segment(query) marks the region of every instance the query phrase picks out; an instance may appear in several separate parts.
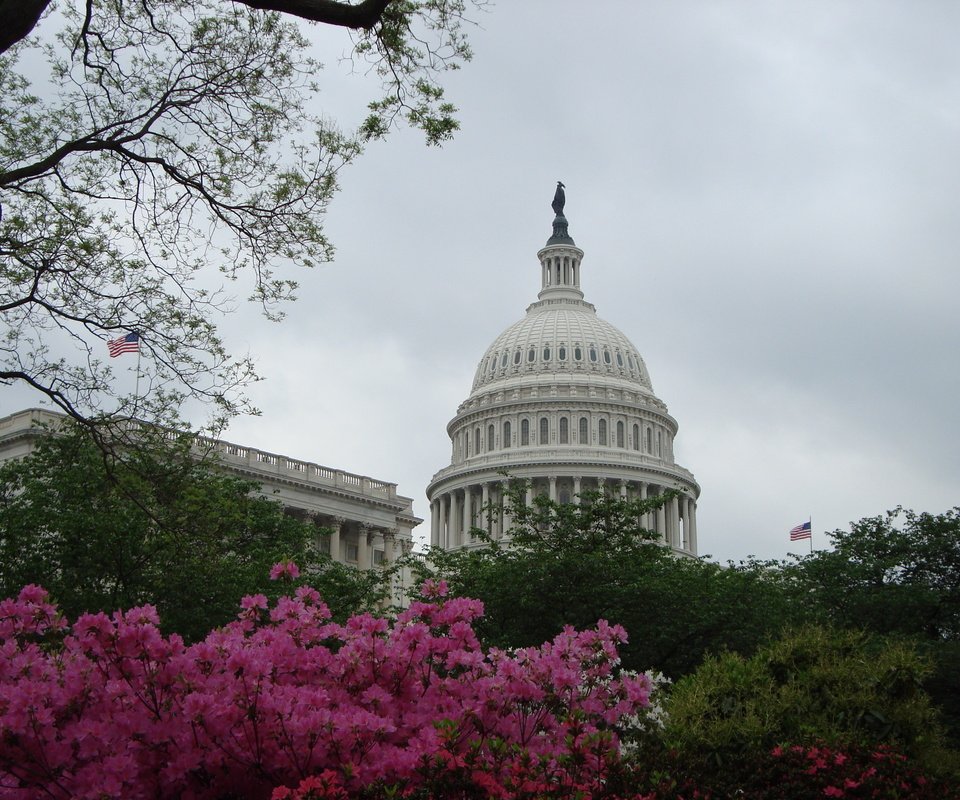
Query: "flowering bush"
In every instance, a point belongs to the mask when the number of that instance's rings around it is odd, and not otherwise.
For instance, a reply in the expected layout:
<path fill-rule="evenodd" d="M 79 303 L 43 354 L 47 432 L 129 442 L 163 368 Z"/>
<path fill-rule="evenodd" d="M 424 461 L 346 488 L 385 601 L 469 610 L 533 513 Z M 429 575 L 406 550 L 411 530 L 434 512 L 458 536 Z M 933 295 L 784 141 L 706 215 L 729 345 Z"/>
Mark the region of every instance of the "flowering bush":
<path fill-rule="evenodd" d="M 510 652 L 481 650 L 472 625 L 483 611 L 479 601 L 446 598 L 444 585 L 426 585 L 426 596 L 392 621 L 363 614 L 337 625 L 315 590 L 303 586 L 271 607 L 263 595 L 245 597 L 237 620 L 193 645 L 159 634 L 156 610 L 149 606 L 112 614 L 85 614 L 68 626 L 41 588 L 28 585 L 15 600 L 0 601 L 0 798 L 225 798 L 347 798 L 362 792 L 429 796 L 538 797 L 600 792 L 605 773 L 618 759 L 618 729 L 624 720 L 634 720 L 649 704 L 651 681 L 646 675 L 615 675 L 618 645 L 626 640 L 623 629 L 603 623 L 583 633 L 568 629 L 544 646 Z M 294 571 L 284 564 L 275 577 L 292 577 Z"/>

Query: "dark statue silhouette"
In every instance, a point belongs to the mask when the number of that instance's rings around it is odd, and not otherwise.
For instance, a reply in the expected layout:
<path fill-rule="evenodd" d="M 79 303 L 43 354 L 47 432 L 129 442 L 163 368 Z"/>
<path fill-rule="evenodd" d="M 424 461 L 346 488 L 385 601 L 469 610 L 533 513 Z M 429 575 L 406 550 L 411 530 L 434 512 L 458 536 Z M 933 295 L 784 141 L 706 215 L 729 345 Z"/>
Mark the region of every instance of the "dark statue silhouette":
<path fill-rule="evenodd" d="M 556 191 L 552 203 L 552 208 L 557 216 L 563 216 L 565 201 L 564 184 L 558 180 Z"/>

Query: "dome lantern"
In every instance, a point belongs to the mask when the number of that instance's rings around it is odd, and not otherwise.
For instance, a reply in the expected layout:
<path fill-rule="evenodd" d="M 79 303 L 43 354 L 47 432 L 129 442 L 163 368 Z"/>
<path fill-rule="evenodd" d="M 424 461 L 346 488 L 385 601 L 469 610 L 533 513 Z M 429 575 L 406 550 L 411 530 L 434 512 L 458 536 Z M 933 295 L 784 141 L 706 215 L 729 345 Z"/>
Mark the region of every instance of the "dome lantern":
<path fill-rule="evenodd" d="M 583 299 L 583 293 L 580 289 L 580 266 L 584 252 L 578 248 L 568 232 L 568 221 L 564 215 L 565 195 L 563 182 L 558 182 L 552 206 L 555 213 L 553 224 L 553 232 L 546 244 L 538 253 L 541 266 L 542 287 L 538 296 L 540 300 L 551 298 Z"/>

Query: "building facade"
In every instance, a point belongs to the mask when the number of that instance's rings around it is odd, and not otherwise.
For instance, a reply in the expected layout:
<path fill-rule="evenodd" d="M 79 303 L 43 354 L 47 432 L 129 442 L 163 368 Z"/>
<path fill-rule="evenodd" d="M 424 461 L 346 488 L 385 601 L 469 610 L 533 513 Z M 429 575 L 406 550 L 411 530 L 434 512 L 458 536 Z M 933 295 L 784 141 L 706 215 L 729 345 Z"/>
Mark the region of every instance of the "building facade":
<path fill-rule="evenodd" d="M 262 495 L 280 502 L 288 513 L 313 522 L 318 528 L 317 547 L 337 561 L 365 569 L 389 562 L 412 549 L 412 529 L 422 521 L 413 514 L 412 499 L 398 494 L 396 484 L 220 440 L 197 436 L 195 449 L 219 469 L 259 484 Z M 41 409 L 28 409 L 0 419 L 0 461 L 24 456 L 34 449 L 39 439 L 67 419 L 64 415 Z"/>
<path fill-rule="evenodd" d="M 553 233 L 538 254 L 542 288 L 523 318 L 498 335 L 479 362 L 470 393 L 446 428 L 452 447 L 451 464 L 434 475 L 426 491 L 431 510 L 431 545 L 447 548 L 472 547 L 471 527 L 484 528 L 494 538 L 503 538 L 511 528 L 508 515 L 485 511 L 504 506 L 505 474 L 528 482 L 527 503 L 537 493 L 559 502 L 577 502 L 579 494 L 589 488 L 643 499 L 672 488 L 680 493 L 641 522 L 678 553 L 697 555 L 696 507 L 700 489 L 691 472 L 675 463 L 673 452 L 678 426 L 654 391 L 643 358 L 627 336 L 600 318 L 581 290 L 581 266 L 584 254 L 569 235 L 562 184 L 558 184 L 554 205 Z"/>

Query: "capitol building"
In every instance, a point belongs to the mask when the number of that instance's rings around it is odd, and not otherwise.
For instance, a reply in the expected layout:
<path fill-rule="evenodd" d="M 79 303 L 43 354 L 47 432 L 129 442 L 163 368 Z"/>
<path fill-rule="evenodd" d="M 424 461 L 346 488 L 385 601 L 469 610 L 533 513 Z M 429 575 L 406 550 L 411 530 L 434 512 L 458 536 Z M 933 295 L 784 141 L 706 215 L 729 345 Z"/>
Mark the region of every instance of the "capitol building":
<path fill-rule="evenodd" d="M 525 316 L 500 334 L 480 359 L 470 393 L 447 426 L 452 448 L 451 464 L 434 475 L 426 490 L 431 512 L 430 544 L 449 549 L 481 545 L 469 535 L 472 527 L 484 529 L 495 539 L 504 537 L 512 526 L 508 515 L 484 510 L 503 506 L 507 476 L 527 482 L 527 503 L 540 494 L 560 503 L 577 502 L 581 491 L 596 490 L 644 499 L 671 489 L 680 493 L 640 521 L 678 554 L 697 555 L 696 506 L 700 489 L 692 473 L 674 462 L 674 442 L 679 425 L 655 393 L 641 353 L 620 330 L 597 316 L 594 305 L 586 301 L 581 288 L 583 253 L 568 232 L 563 185 L 559 183 L 553 205 L 553 233 L 537 254 L 542 286 L 536 301 L 528 306 Z"/>

